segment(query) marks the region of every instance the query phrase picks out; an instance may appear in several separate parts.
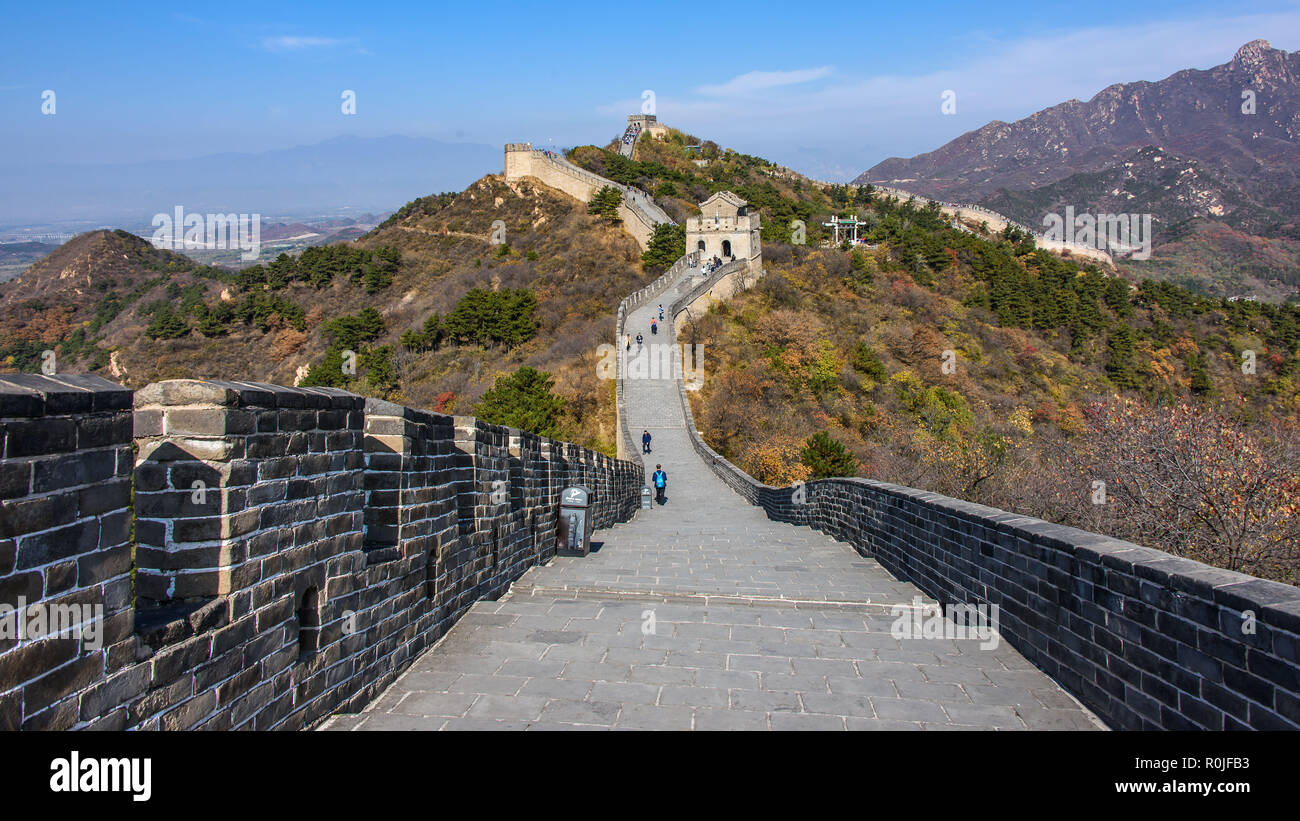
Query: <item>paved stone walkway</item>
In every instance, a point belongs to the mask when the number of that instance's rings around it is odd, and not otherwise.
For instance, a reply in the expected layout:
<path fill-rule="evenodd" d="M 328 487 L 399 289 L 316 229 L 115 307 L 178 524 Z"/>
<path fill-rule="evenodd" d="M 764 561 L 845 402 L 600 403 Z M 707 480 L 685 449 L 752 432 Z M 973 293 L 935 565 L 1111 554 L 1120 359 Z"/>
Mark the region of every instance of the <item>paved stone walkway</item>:
<path fill-rule="evenodd" d="M 1088 712 L 1005 643 L 983 650 L 978 640 L 900 640 L 890 636 L 890 605 L 911 604 L 919 589 L 895 579 L 873 560 L 812 529 L 774 522 L 723 484 L 697 457 L 687 437 L 674 382 L 665 378 L 627 381 L 625 388 L 634 439 L 647 427 L 654 438 L 646 476 L 661 462 L 670 477 L 666 505 L 594 535 L 600 549 L 585 558 L 560 557 L 526 573 L 500 602 L 480 602 L 362 714 L 333 716 L 324 729 L 699 729 L 1091 729 L 1101 726 Z M 632 313 L 627 328 L 650 342 L 669 343 L 671 328 L 648 333 L 657 302 Z M 690 276 L 661 298 L 665 309 L 692 281 Z"/>

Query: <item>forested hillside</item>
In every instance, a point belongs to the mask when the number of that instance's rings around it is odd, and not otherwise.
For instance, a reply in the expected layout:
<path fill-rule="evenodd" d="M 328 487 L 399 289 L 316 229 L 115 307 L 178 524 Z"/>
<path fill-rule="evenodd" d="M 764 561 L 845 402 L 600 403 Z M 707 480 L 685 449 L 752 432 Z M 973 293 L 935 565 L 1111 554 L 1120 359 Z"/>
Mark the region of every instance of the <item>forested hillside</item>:
<path fill-rule="evenodd" d="M 576 149 L 569 156 L 587 168 L 648 191 L 681 222 L 714 190 L 736 191 L 762 214 L 766 277 L 755 287 L 687 323 L 682 341 L 703 345 L 704 386 L 693 398 L 697 424 L 714 447 L 759 479 L 775 485 L 839 474 L 895 481 L 1113 535 L 1257 575 L 1295 582 L 1300 540 L 1300 305 L 1206 298 L 1167 282 L 1135 282 L 1042 250 L 1013 229 L 999 236 L 863 187 L 820 186 L 765 161 L 671 131 L 667 140 L 642 140 L 632 161 L 595 146 Z M 69 243 L 0 289 L 0 368 L 37 371 L 52 348 L 61 372 L 98 372 L 132 387 L 171 377 L 224 378 L 335 386 L 445 412 L 468 413 L 614 451 L 614 383 L 598 378 L 599 346 L 609 340 L 617 303 L 681 253 L 681 226 L 663 228 L 645 255 L 599 204 L 577 203 L 545 187 L 487 177 L 464 191 L 413 200 L 366 236 L 235 271 L 205 267 L 122 232 L 93 232 Z M 833 213 L 862 219 L 864 245 L 828 247 L 821 226 Z M 792 245 L 794 220 L 804 222 L 807 245 Z"/>
<path fill-rule="evenodd" d="M 715 192 L 729 190 L 747 200 L 760 213 L 763 241 L 790 241 L 793 220 L 804 221 L 807 243 L 814 244 L 829 236 L 820 223 L 835 209 L 851 202 L 853 188 L 838 185 L 829 190 L 765 159 L 722 148 L 715 143 L 669 128 L 667 138 L 643 138 L 637 142 L 633 160 L 622 156 L 609 147 L 581 146 L 569 152 L 569 159 L 576 164 L 615 181 L 647 191 L 678 224 L 699 213 L 698 205 Z"/>
<path fill-rule="evenodd" d="M 78 237 L 0 288 L 0 370 L 38 371 L 44 350 L 55 350 L 58 373 L 94 372 L 132 387 L 167 378 L 220 378 L 334 386 L 451 413 L 473 413 L 481 396 L 498 380 L 529 366 L 550 376 L 543 402 L 552 409 L 549 429 L 581 443 L 614 451 L 613 382 L 596 378 L 597 345 L 611 341 L 610 321 L 621 297 L 646 282 L 636 242 L 619 229 L 587 214 L 585 206 L 545 187 L 487 177 L 460 193 L 435 195 L 411 202 L 358 241 L 306 249 L 298 258 L 286 255 L 237 271 L 202 266 L 124 232 L 96 232 Z M 493 242 L 494 221 L 504 222 L 505 243 Z"/>
<path fill-rule="evenodd" d="M 830 475 L 859 475 L 909 485 L 1114 535 L 1236 569 L 1289 581 L 1297 579 L 1300 508 L 1300 455 L 1296 448 L 1296 423 L 1300 415 L 1300 306 L 1206 299 L 1167 283 L 1131 283 L 1034 248 L 1028 237 L 984 238 L 952 228 L 937 212 L 863 193 L 853 207 L 872 226 L 867 237 L 876 247 L 847 250 L 764 243 L 766 276 L 756 287 L 687 324 L 683 341 L 704 345 L 705 386 L 694 396 L 696 421 L 712 446 L 760 480 L 778 485 Z"/>

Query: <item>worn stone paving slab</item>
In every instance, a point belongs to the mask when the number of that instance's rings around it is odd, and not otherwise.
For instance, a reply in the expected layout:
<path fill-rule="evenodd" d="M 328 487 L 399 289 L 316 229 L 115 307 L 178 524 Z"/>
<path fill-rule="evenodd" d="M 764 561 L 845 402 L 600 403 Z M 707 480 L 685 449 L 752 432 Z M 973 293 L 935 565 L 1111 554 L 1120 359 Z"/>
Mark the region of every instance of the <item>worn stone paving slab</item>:
<path fill-rule="evenodd" d="M 1094 729 L 1094 721 L 1042 673 L 1020 669 L 1016 652 L 1004 644 L 985 650 L 977 639 L 930 640 L 935 647 L 926 663 L 887 660 L 876 650 L 849 647 L 862 636 L 878 637 L 887 648 L 902 642 L 889 637 L 891 616 L 867 616 L 817 630 L 817 642 L 773 640 L 758 654 L 740 640 L 732 653 L 694 634 L 693 626 L 706 625 L 732 632 L 749 629 L 754 606 L 676 607 L 651 627 L 639 616 L 629 620 L 625 602 L 609 601 L 581 628 L 563 630 L 582 634 L 580 641 L 556 643 L 556 633 L 531 629 L 530 619 L 546 619 L 569 609 L 548 597 L 549 609 L 538 613 L 535 598 L 519 590 L 502 601 L 476 603 L 475 610 L 517 618 L 467 628 L 455 644 L 441 643 L 426 654 L 363 714 L 332 718 L 328 729 L 786 729 Z M 826 659 L 819 654 L 833 646 L 854 651 L 849 658 Z M 483 655 L 489 647 L 508 648 L 504 655 Z M 778 634 L 800 632 L 798 627 L 774 627 Z M 617 635 L 630 639 L 617 645 L 609 640 Z"/>
<path fill-rule="evenodd" d="M 811 529 L 774 522 L 722 483 L 696 455 L 688 439 L 675 381 L 664 379 L 629 379 L 624 386 L 634 438 L 647 428 L 654 436 L 647 474 L 660 462 L 670 476 L 666 504 L 594 535 L 599 548 L 587 557 L 562 557 L 525 573 L 499 602 L 481 601 L 361 714 L 333 716 L 322 728 L 333 730 L 762 730 L 1098 729 L 1101 722 L 1004 642 L 985 648 L 978 639 L 898 639 L 890 634 L 892 606 L 934 602 L 849 546 Z M 671 333 L 648 334 L 654 303 L 633 312 L 627 328 L 652 342 L 671 342 Z M 665 310 L 689 282 L 662 295 Z"/>

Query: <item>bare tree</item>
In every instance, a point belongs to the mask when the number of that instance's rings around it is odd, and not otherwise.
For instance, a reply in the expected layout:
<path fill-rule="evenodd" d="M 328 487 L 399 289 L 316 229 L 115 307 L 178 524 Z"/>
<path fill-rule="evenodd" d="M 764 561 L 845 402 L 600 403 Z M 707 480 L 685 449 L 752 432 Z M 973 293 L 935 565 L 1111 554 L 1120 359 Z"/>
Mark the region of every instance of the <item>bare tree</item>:
<path fill-rule="evenodd" d="M 1224 568 L 1294 583 L 1300 558 L 1300 453 L 1295 430 L 1283 428 L 1271 433 L 1251 429 L 1233 416 L 1229 407 L 1185 404 L 1155 408 L 1132 401 L 1098 403 L 1087 409 L 1088 431 L 1080 438 L 1071 470 L 1061 477 L 1082 489 L 1079 524 Z"/>

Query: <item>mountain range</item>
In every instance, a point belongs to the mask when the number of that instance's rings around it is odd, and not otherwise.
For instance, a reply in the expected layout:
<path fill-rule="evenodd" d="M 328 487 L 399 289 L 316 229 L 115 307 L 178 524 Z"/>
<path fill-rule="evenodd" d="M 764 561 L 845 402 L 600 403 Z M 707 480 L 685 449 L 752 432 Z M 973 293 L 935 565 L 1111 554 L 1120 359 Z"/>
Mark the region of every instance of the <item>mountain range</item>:
<path fill-rule="evenodd" d="M 979 203 L 1037 228 L 1046 216 L 1072 205 L 1077 213 L 1151 213 L 1154 219 L 1156 252 L 1149 261 L 1121 263 L 1135 276 L 1163 276 L 1217 296 L 1250 291 L 1278 299 L 1300 288 L 1300 53 L 1275 49 L 1264 39 L 1244 44 L 1229 62 L 1207 70 L 1185 69 L 1157 82 L 1135 82 L 1110 85 L 1086 102 L 1070 100 L 1011 123 L 995 121 L 914 158 L 890 158 L 865 171 L 853 182 L 882 184 L 949 201 Z M 1239 251 L 1246 245 L 1245 261 L 1214 252 L 1227 242 Z"/>

